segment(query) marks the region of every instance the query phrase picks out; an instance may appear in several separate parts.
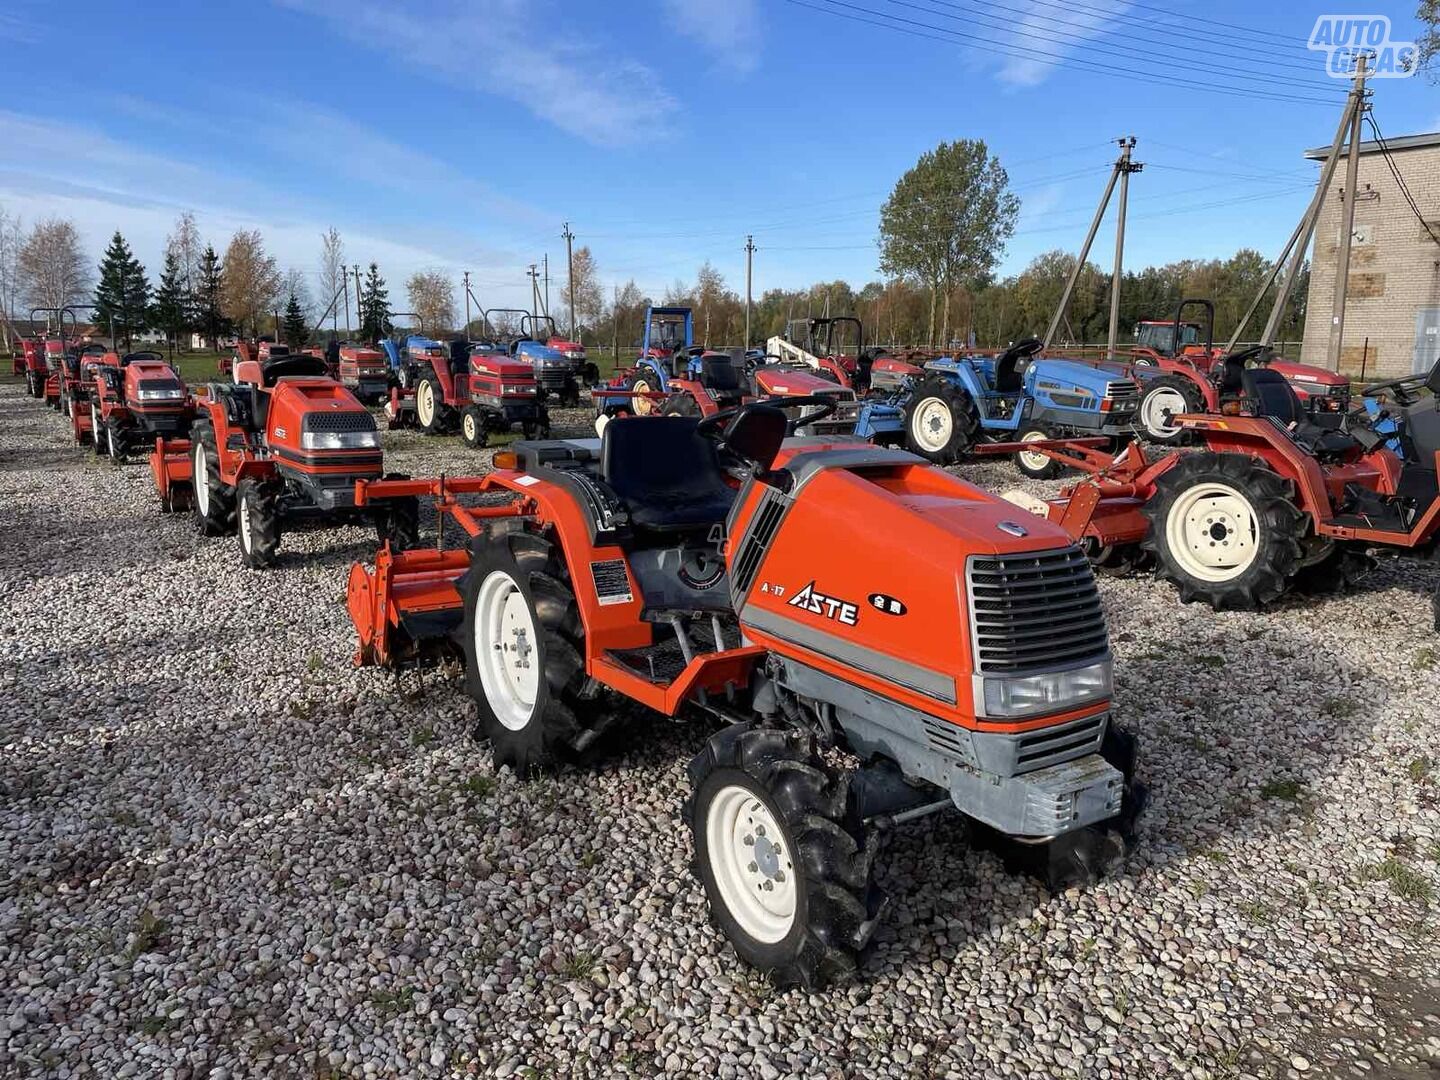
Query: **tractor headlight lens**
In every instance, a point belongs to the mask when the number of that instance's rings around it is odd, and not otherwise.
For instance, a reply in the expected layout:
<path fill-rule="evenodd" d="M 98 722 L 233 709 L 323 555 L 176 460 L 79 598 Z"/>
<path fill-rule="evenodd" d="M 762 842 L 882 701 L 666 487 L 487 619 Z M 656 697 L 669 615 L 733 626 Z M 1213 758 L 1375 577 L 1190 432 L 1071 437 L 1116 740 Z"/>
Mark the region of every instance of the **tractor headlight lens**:
<path fill-rule="evenodd" d="M 137 392 L 138 401 L 178 401 L 184 399 L 184 392 L 178 388 L 170 389 L 142 389 Z"/>
<path fill-rule="evenodd" d="M 565 357 L 572 360 L 583 359 L 586 357 L 586 351 L 583 349 L 572 349 L 564 352 Z"/>
<path fill-rule="evenodd" d="M 503 393 L 509 395 L 522 395 L 534 393 L 534 386 L 527 384 L 504 384 L 502 388 Z"/>
<path fill-rule="evenodd" d="M 379 449 L 381 444 L 379 431 L 357 431 L 353 432 L 304 432 L 301 437 L 302 449 L 310 450 Z"/>
<path fill-rule="evenodd" d="M 1108 698 L 1113 689 L 1112 662 L 1108 659 L 1095 664 L 1071 670 L 1026 676 L 984 679 L 984 715 L 993 718 L 1012 718 L 1047 712 L 1061 711 Z"/>

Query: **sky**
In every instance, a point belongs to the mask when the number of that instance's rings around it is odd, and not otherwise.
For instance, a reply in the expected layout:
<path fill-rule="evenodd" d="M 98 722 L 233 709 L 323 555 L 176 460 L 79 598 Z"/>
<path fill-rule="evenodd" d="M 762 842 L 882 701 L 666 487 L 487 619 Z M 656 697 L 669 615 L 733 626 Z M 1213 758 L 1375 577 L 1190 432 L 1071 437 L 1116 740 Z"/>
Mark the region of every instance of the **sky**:
<path fill-rule="evenodd" d="M 1162 0 L 301 0 L 198 3 L 4 0 L 0 21 L 10 91 L 0 103 L 0 207 L 28 222 L 54 216 L 72 219 L 95 256 L 118 228 L 154 276 L 176 216 L 187 209 L 220 252 L 235 229 L 259 229 L 280 265 L 318 279 L 321 232 L 339 228 L 349 263 L 379 263 L 398 308 L 405 278 L 420 269 L 469 274 L 482 306 L 529 306 L 528 265 L 550 258 L 552 312 L 563 310 L 564 222 L 593 253 L 606 292 L 630 279 L 655 297 L 709 260 L 743 293 L 746 234 L 755 236 L 754 292 L 845 278 L 857 287 L 877 277 L 878 208 L 900 175 L 940 140 L 983 139 L 1005 167 L 1023 209 L 997 270 L 1012 274 L 1046 249 L 1078 250 L 1123 134 L 1137 137 L 1126 249 L 1127 267 L 1229 255 L 1244 245 L 1275 255 L 1308 201 L 1317 169 L 1302 151 L 1331 141 L 1347 83 L 1326 76 L 1324 56 L 1305 47 L 1323 3 Z M 1386 137 L 1440 130 L 1440 86 L 1421 77 L 1373 82 L 1375 115 Z M 1392 39 L 1415 38 L 1414 2 L 1364 0 L 1359 9 L 1392 18 Z M 1091 259 L 1108 267 L 1114 238 L 1107 220 Z"/>

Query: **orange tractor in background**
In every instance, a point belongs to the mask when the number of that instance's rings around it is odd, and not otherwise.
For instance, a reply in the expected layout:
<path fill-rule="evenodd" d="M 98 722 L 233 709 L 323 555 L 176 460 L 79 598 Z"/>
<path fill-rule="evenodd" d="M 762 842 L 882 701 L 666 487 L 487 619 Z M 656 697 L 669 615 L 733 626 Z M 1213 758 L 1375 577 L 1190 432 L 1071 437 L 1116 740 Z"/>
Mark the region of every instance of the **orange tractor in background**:
<path fill-rule="evenodd" d="M 172 439 L 187 436 L 197 409 L 184 382 L 161 353 L 145 350 L 119 356 L 111 351 L 93 363 L 93 377 L 88 381 L 86 399 L 89 415 L 88 425 L 97 454 L 104 453 L 121 463 L 136 450 L 148 451 L 158 439 Z M 74 421 L 77 433 L 84 422 L 77 416 Z"/>
<path fill-rule="evenodd" d="M 1085 555 L 1054 524 L 1015 520 L 1015 508 L 912 454 L 839 439 L 787 440 L 787 411 L 835 408 L 833 399 L 807 396 L 740 405 L 708 416 L 615 417 L 599 439 L 523 441 L 496 455 L 496 469 L 486 476 L 356 484 L 360 507 L 429 495 L 452 537 L 458 528 L 469 542 L 401 552 L 388 545 L 351 571 L 347 603 L 359 640 L 358 662 L 400 669 L 458 656 L 496 762 L 523 775 L 586 755 L 637 706 L 723 725 L 689 765 L 690 793 L 682 812 L 693 838 L 696 868 L 716 921 L 741 958 L 784 984 L 812 986 L 851 978 L 885 906 L 872 869 L 885 830 L 915 818 L 957 808 L 980 840 L 1060 887 L 1086 882 L 1119 865 L 1145 795 L 1135 774 L 1135 740 L 1112 717 L 1111 651 L 1101 602 Z M 853 753 L 858 767 L 838 767 L 831 748 Z M 891 544 L 904 535 L 914 557 L 896 559 Z"/>

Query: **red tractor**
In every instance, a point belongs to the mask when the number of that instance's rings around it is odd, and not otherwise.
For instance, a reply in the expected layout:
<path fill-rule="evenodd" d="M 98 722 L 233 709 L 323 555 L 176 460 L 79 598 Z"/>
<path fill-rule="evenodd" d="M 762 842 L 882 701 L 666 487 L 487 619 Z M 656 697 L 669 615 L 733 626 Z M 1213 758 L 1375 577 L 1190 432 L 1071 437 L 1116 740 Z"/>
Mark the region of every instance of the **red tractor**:
<path fill-rule="evenodd" d="M 99 346 L 89 346 L 78 356 L 78 379 L 66 388 L 64 411 L 70 422 L 75 446 L 94 445 L 97 454 L 103 452 L 104 439 L 103 432 L 96 438 L 97 426 L 93 410 L 96 390 L 95 382 L 102 367 L 119 362 L 119 356 Z"/>
<path fill-rule="evenodd" d="M 1134 778 L 1136 746 L 1112 716 L 1111 654 L 1102 603 L 1086 559 L 1060 529 L 1040 521 L 1021 528 L 1006 503 L 907 452 L 814 438 L 786 443 L 786 410 L 831 404 L 803 396 L 746 405 L 707 416 L 612 419 L 600 440 L 519 442 L 483 477 L 357 485 L 361 504 L 426 495 L 471 541 L 460 547 L 381 552 L 351 570 L 347 604 L 359 638 L 358 662 L 400 668 L 458 655 L 497 764 L 523 775 L 585 756 L 636 706 L 724 725 L 689 764 L 690 794 L 681 812 L 692 836 L 696 870 L 718 925 L 741 958 L 785 984 L 812 986 L 852 978 L 885 904 L 872 868 L 885 829 L 955 807 L 970 821 L 973 834 L 1063 886 L 1087 882 L 1120 864 L 1145 792 Z M 894 558 L 895 535 L 907 536 L 922 559 Z M 833 750 L 848 751 L 859 765 L 842 768 Z"/>
<path fill-rule="evenodd" d="M 34 396 L 29 385 L 28 373 L 31 369 L 32 358 L 36 355 L 38 347 L 38 339 L 31 337 L 22 337 L 15 337 L 12 349 L 12 375 L 18 377 L 23 376 L 27 378 L 27 392 Z"/>
<path fill-rule="evenodd" d="M 391 370 L 383 351 L 362 346 L 346 345 L 339 349 L 338 381 L 348 389 L 363 403 L 369 405 L 382 403 L 388 397 L 391 383 Z"/>
<path fill-rule="evenodd" d="M 338 525 L 373 521 L 381 539 L 397 550 L 416 543 L 418 510 L 414 500 L 401 499 L 377 508 L 356 506 L 355 481 L 381 479 L 383 463 L 380 436 L 371 414 L 349 391 L 325 375 L 326 363 L 308 355 L 280 356 L 260 363 L 243 344 L 238 350 L 231 384 L 212 383 L 201 392 L 189 439 L 157 440 L 149 461 L 165 511 L 191 506 L 201 536 L 237 535 L 244 563 L 257 569 L 275 562 L 284 525 Z"/>
<path fill-rule="evenodd" d="M 188 435 L 197 408 L 185 384 L 160 352 L 140 351 L 119 356 L 111 352 L 100 358 L 88 383 L 89 426 L 97 454 L 105 453 L 117 462 L 124 462 L 129 454 L 138 450 L 148 452 L 157 440 L 182 438 Z"/>
<path fill-rule="evenodd" d="M 1184 601 L 1204 600 L 1217 610 L 1262 608 L 1294 587 L 1341 587 L 1372 552 L 1435 558 L 1440 531 L 1440 395 L 1421 400 L 1394 417 L 1404 460 L 1385 445 L 1389 437 L 1347 417 L 1336 426 L 1316 423 L 1284 376 L 1270 367 L 1243 368 L 1249 350 L 1226 358 L 1244 384 L 1247 414 L 1186 414 L 1175 417 L 1176 425 L 1199 438 L 1204 452 L 1171 451 L 1153 460 L 1134 443 L 1116 458 L 1082 442 L 1034 444 L 1060 463 L 1089 474 L 1048 503 L 1019 493 L 1007 496 L 1062 527 L 1102 564 L 1134 565 L 1142 553 L 1155 561 L 1162 575 L 1175 583 Z M 1440 394 L 1439 364 L 1425 382 L 1432 394 Z M 1436 595 L 1436 619 L 1440 630 L 1440 592 Z"/>
<path fill-rule="evenodd" d="M 485 446 L 491 433 L 505 433 L 519 425 L 526 437 L 549 436 L 549 418 L 535 374 L 534 365 L 484 347 L 473 348 L 459 340 L 452 349 L 410 351 L 409 362 L 414 372 L 413 390 L 392 386 L 385 412 L 392 427 L 418 426 L 427 434 L 444 434 L 458 428 L 466 444 L 477 449 Z"/>
<path fill-rule="evenodd" d="M 98 342 L 92 341 L 66 352 L 60 366 L 60 399 L 57 405 L 61 416 L 68 420 L 74 415 L 77 397 L 88 400 L 90 384 L 94 381 L 95 366 L 111 351 Z"/>
<path fill-rule="evenodd" d="M 882 347 L 864 347 L 864 326 L 857 317 L 843 316 L 790 320 L 785 335 L 771 338 L 767 343 L 767 353 L 787 363 L 808 366 L 861 395 L 868 394 L 873 389 L 888 393 L 900 389 L 906 380 L 924 375 L 921 357 L 904 358 L 895 356 Z"/>
<path fill-rule="evenodd" d="M 1241 394 L 1243 387 L 1227 381 L 1223 352 L 1213 341 L 1214 304 L 1206 299 L 1182 299 L 1170 322 L 1144 321 L 1136 327 L 1136 345 L 1131 354 L 1144 388 L 1137 413 L 1137 425 L 1152 442 L 1175 445 L 1185 434 L 1171 419 L 1182 414 L 1219 413 L 1224 399 Z M 1347 377 L 1316 367 L 1273 358 L 1263 361 L 1291 384 L 1301 402 L 1315 412 L 1343 413 L 1349 409 L 1350 383 Z M 1204 324 L 1183 321 L 1187 307 L 1200 306 L 1205 314 Z"/>

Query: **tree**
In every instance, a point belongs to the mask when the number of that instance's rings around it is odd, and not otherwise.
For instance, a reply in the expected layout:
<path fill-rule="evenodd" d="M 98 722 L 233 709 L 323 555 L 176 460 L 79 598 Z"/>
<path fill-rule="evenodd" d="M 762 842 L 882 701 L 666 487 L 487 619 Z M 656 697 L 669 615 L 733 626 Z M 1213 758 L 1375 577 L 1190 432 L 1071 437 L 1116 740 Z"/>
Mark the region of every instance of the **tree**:
<path fill-rule="evenodd" d="M 1437 56 L 1440 56 L 1440 0 L 1421 0 L 1415 16 L 1425 29 L 1417 38 L 1418 53 L 1416 62 L 1419 68 L 1429 70 L 1429 78 L 1440 83 L 1440 67 L 1432 66 Z"/>
<path fill-rule="evenodd" d="M 103 255 L 99 268 L 99 279 L 92 302 L 93 318 L 98 327 L 112 327 L 112 339 L 117 346 L 122 335 L 128 350 L 133 344 L 132 335 L 135 330 L 143 330 L 148 323 L 150 304 L 150 288 L 143 265 L 136 259 L 122 234 L 117 230 Z"/>
<path fill-rule="evenodd" d="M 199 281 L 201 257 L 204 247 L 193 213 L 185 210 L 177 219 L 174 229 L 167 237 L 165 255 L 174 257 L 178 270 L 177 281 L 185 310 L 184 319 L 187 326 L 196 321 L 196 295 Z"/>
<path fill-rule="evenodd" d="M 943 337 L 948 337 L 949 293 L 956 285 L 978 283 L 992 272 L 1002 253 L 1004 241 L 1013 233 L 1020 200 L 1008 190 L 1008 176 L 981 140 L 957 140 L 927 152 L 901 177 L 881 210 L 880 230 L 881 268 L 886 273 L 918 281 L 930 289 L 931 307 L 927 340 L 935 343 L 935 306 L 943 291 L 946 301 Z"/>
<path fill-rule="evenodd" d="M 0 327 L 3 331 L 3 338 L 7 351 L 12 347 L 12 332 L 20 291 L 20 275 L 19 256 L 23 241 L 20 219 L 0 207 Z"/>
<path fill-rule="evenodd" d="M 305 273 L 297 268 L 290 268 L 282 275 L 278 296 L 287 298 L 294 297 L 299 305 L 307 324 L 314 319 L 315 307 Z"/>
<path fill-rule="evenodd" d="M 293 348 L 300 348 L 306 344 L 309 334 L 309 322 L 298 297 L 291 291 L 288 297 L 283 320 L 283 339 Z"/>
<path fill-rule="evenodd" d="M 330 304 L 332 331 L 338 327 L 338 316 L 342 306 L 349 310 L 348 298 L 343 301 L 338 297 L 342 290 L 348 291 L 348 279 L 344 261 L 345 253 L 342 239 L 337 229 L 332 226 L 321 236 L 322 248 L 319 278 L 321 292 L 326 302 Z"/>
<path fill-rule="evenodd" d="M 406 283 L 407 293 L 412 310 L 420 317 L 425 327 L 433 334 L 439 334 L 453 327 L 456 321 L 453 282 L 439 271 L 421 271 L 412 274 Z"/>
<path fill-rule="evenodd" d="M 156 289 L 150 314 L 150 324 L 164 331 L 173 347 L 180 342 L 185 331 L 191 323 L 193 311 L 192 300 L 187 294 L 179 255 L 175 249 L 167 245 L 163 269 Z"/>
<path fill-rule="evenodd" d="M 377 264 L 372 262 L 369 266 L 359 303 L 362 340 L 373 343 L 389 335 L 392 327 L 391 312 L 385 280 L 380 275 Z"/>
<path fill-rule="evenodd" d="M 86 259 L 82 251 L 78 233 L 72 222 L 58 219 L 48 219 L 36 224 L 20 248 L 18 260 L 20 291 L 32 306 L 54 309 L 83 303 L 89 291 L 91 281 Z"/>
<path fill-rule="evenodd" d="M 196 323 L 212 349 L 218 349 L 220 339 L 234 333 L 234 325 L 224 313 L 222 298 L 223 284 L 223 265 L 213 246 L 207 245 L 202 253 L 198 264 L 195 300 L 195 311 Z"/>
<path fill-rule="evenodd" d="M 602 316 L 604 309 L 604 298 L 598 277 L 598 270 L 591 251 L 587 245 L 574 250 L 572 261 L 573 266 L 571 288 L 574 298 L 574 319 L 577 325 L 577 332 L 583 341 L 583 327 L 594 325 Z"/>
<path fill-rule="evenodd" d="M 220 303 L 223 314 L 241 331 L 247 329 L 257 336 L 262 318 L 271 313 L 280 289 L 281 279 L 274 258 L 266 254 L 259 230 L 240 230 L 233 235 L 224 257 L 220 291 Z"/>

